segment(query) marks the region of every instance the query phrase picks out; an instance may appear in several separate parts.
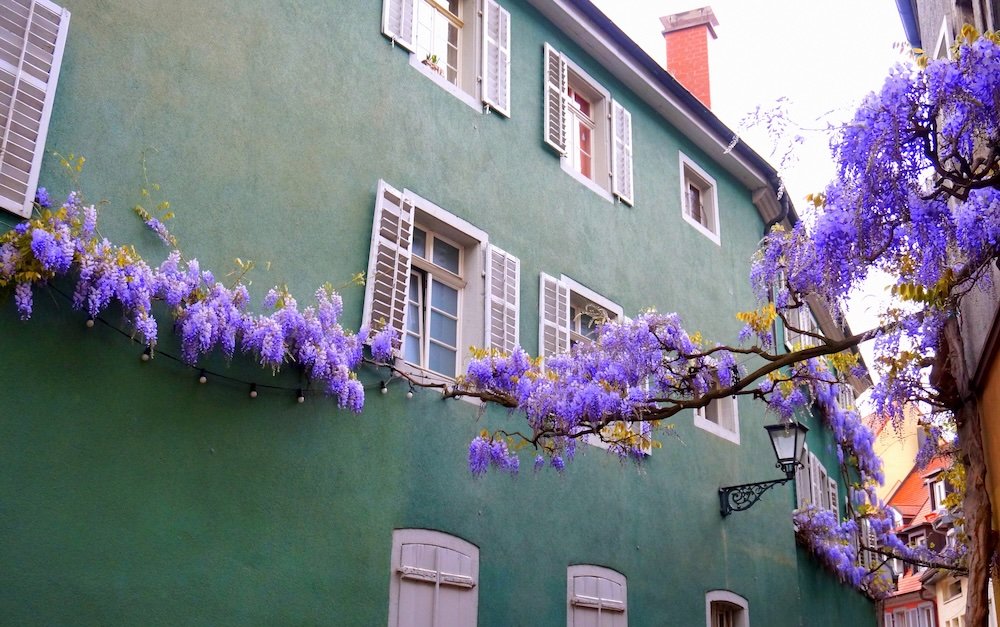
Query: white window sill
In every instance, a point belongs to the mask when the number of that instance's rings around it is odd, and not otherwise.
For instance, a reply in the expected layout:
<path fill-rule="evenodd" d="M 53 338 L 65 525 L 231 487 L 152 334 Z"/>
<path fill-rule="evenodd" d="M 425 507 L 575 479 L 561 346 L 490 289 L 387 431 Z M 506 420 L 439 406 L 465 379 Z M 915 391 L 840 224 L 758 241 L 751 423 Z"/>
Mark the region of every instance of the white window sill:
<path fill-rule="evenodd" d="M 573 168 L 572 164 L 567 157 L 563 156 L 560 159 L 560 165 L 563 171 L 568 174 L 589 189 L 609 202 L 614 203 L 614 199 L 611 193 L 589 178 L 585 176 Z"/>
<path fill-rule="evenodd" d="M 707 228 L 702 224 L 688 215 L 687 213 L 682 213 L 684 220 L 692 226 L 698 231 L 717 245 L 721 247 L 721 242 L 719 234 L 712 231 Z"/>
<path fill-rule="evenodd" d="M 404 361 L 400 358 L 396 359 L 396 368 L 403 374 L 412 379 L 417 383 L 433 385 L 441 385 L 449 387 L 454 387 L 456 383 L 455 379 Z M 483 402 L 479 398 L 467 396 L 457 396 L 456 399 L 463 401 L 477 407 L 482 406 Z M 446 392 L 444 387 L 433 387 L 431 388 L 422 388 L 442 395 Z M 402 382 L 406 383 L 405 377 Z"/>
<path fill-rule="evenodd" d="M 433 70 L 419 59 L 417 54 L 412 53 L 408 56 L 410 65 L 422 74 L 437 84 L 443 89 L 463 102 L 475 110 L 481 113 L 483 109 L 480 102 L 464 91 Z"/>
<path fill-rule="evenodd" d="M 694 417 L 694 425 L 716 436 L 738 445 L 740 444 L 740 437 L 738 427 L 736 431 L 731 431 L 713 422 L 696 415 Z"/>

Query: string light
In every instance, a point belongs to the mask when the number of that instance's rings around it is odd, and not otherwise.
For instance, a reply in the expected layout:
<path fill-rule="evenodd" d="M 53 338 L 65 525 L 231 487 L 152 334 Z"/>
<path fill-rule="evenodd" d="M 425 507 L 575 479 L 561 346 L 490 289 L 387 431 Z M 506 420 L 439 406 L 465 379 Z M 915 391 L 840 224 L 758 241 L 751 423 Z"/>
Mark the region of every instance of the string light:
<path fill-rule="evenodd" d="M 257 390 L 257 384 L 255 383 L 251 383 L 250 389 L 249 396 L 252 399 L 257 398 L 258 393 Z"/>
<path fill-rule="evenodd" d="M 151 348 L 147 346 L 143 352 L 140 358 L 143 362 L 146 362 L 150 360 L 152 355 L 151 350 Z"/>
<path fill-rule="evenodd" d="M 387 394 L 388 390 L 387 385 L 385 381 L 381 381 L 380 384 L 380 390 L 381 394 Z"/>
<path fill-rule="evenodd" d="M 93 328 L 95 324 L 95 322 L 93 318 L 88 318 L 85 324 L 87 328 Z"/>
<path fill-rule="evenodd" d="M 406 394 L 406 398 L 411 400 L 414 396 L 414 388 L 412 383 L 411 383 L 408 390 Z"/>
<path fill-rule="evenodd" d="M 200 384 L 204 384 L 207 383 L 207 379 L 206 372 L 203 368 L 202 370 L 201 368 L 198 380 Z"/>
<path fill-rule="evenodd" d="M 297 399 L 296 399 L 299 404 L 304 403 L 305 399 L 304 394 L 302 389 L 301 388 L 297 390 Z"/>

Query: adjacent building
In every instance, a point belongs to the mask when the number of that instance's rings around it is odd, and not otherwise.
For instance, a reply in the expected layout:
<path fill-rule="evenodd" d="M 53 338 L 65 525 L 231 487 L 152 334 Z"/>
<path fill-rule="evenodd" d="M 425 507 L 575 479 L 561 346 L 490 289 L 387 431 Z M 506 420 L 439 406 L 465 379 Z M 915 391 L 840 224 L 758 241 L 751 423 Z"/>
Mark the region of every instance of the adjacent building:
<path fill-rule="evenodd" d="M 741 142 L 705 105 L 586 0 L 189 1 L 0 0 L 0 90 L 7 108 L 0 171 L 4 231 L 29 212 L 37 180 L 55 196 L 78 186 L 101 210 L 101 235 L 136 247 L 155 263 L 168 252 L 129 209 L 148 192 L 172 205 L 171 229 L 184 252 L 228 282 L 253 258 L 252 289 L 256 309 L 272 284 L 302 297 L 327 282 L 342 286 L 367 269 L 367 287 L 342 287 L 347 326 L 376 319 L 396 325 L 403 337 L 399 363 L 425 382 L 448 382 L 464 370 L 470 345 L 507 349 L 518 344 L 542 355 L 590 340 L 593 312 L 615 319 L 651 306 L 681 313 L 691 329 L 724 341 L 740 332 L 734 313 L 752 306 L 748 263 L 768 223 L 795 220 L 773 168 Z M 810 488 L 777 487 L 751 510 L 720 517 L 717 488 L 776 476 L 762 406 L 743 397 L 679 415 L 661 448 L 632 464 L 585 444 L 567 470 L 474 478 L 465 467 L 467 443 L 483 428 L 520 427 L 517 417 L 418 388 L 373 367 L 360 372 L 369 396 L 361 416 L 340 410 L 293 370 L 261 371 L 250 358 L 210 357 L 192 368 L 170 357 L 179 351 L 165 323 L 156 357 L 146 362 L 114 310 L 89 329 L 57 284 L 37 293 L 33 318 L 22 323 L 8 298 L 0 309 L 0 556 L 0 616 L 6 624 L 616 625 L 874 625 L 873 602 L 840 583 L 795 543 L 790 514 L 798 499 L 842 512 L 845 496 L 829 434 L 814 420 L 809 433 Z M 69 181 L 53 151 L 87 155 L 86 169 Z M 686 27 L 714 30 L 710 11 Z"/>

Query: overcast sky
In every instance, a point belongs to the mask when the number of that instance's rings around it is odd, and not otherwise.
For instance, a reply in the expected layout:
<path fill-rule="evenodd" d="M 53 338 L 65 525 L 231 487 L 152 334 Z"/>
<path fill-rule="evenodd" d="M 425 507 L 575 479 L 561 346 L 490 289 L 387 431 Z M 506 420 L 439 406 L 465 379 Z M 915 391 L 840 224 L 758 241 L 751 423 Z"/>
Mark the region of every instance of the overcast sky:
<path fill-rule="evenodd" d="M 745 136 L 749 144 L 781 171 L 797 207 L 803 207 L 805 194 L 820 190 L 833 174 L 825 133 L 813 132 L 821 119 L 834 122 L 847 118 L 864 95 L 879 87 L 891 66 L 902 58 L 894 45 L 906 41 L 894 0 L 840 0 L 836 3 L 808 0 L 592 0 L 654 59 L 663 64 L 666 52 L 659 17 L 710 5 L 719 21 L 716 39 L 709 43 L 713 111 L 732 128 Z M 760 129 L 741 129 L 741 120 L 758 106 L 771 108 L 780 97 L 786 99 L 790 118 L 801 127 L 805 143 L 797 152 L 798 164 L 782 164 L 781 151 L 772 155 L 772 140 Z"/>
<path fill-rule="evenodd" d="M 660 17 L 708 5 L 718 18 L 717 38 L 709 43 L 712 110 L 732 129 L 738 131 L 747 143 L 779 170 L 797 209 L 802 214 L 807 193 L 821 191 L 833 175 L 828 133 L 822 127 L 847 120 L 863 97 L 880 87 L 890 68 L 905 58 L 901 54 L 905 38 L 894 0 L 840 0 L 836 2 L 797 0 L 591 0 L 657 61 L 665 64 L 665 48 Z M 762 128 L 745 127 L 744 118 L 759 107 L 772 110 L 780 98 L 791 122 L 783 147 L 797 134 L 804 140 L 795 146 L 795 158 L 786 161 L 781 156 L 787 151 Z M 856 332 L 870 328 L 884 299 L 884 284 L 879 283 L 854 297 L 847 319 Z M 864 345 L 862 352 L 870 360 L 870 347 Z"/>

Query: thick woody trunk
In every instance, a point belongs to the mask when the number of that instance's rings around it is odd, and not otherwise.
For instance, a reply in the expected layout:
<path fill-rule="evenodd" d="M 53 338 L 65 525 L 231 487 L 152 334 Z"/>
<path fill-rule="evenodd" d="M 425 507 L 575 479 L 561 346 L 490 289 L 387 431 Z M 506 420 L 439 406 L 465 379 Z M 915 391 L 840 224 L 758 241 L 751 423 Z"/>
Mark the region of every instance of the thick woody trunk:
<path fill-rule="evenodd" d="M 970 627 L 988 627 L 988 600 L 989 572 L 992 557 L 996 549 L 996 533 L 991 529 L 992 511 L 986 477 L 986 461 L 982 438 L 981 419 L 978 403 L 971 399 L 964 404 L 957 417 L 960 452 L 966 471 L 966 488 L 963 506 L 966 532 L 969 536 L 967 605 L 966 612 L 966 625 Z"/>
<path fill-rule="evenodd" d="M 966 481 L 963 509 L 969 550 L 967 558 L 968 569 L 967 602 L 965 622 L 968 627 L 987 627 L 989 606 L 988 596 L 990 565 L 997 547 L 997 534 L 992 529 L 992 510 L 986 475 L 986 457 L 983 440 L 981 411 L 975 391 L 971 389 L 971 377 L 965 368 L 963 343 L 957 320 L 953 319 L 945 326 L 941 353 L 932 381 L 955 414 L 960 458 L 966 470 Z"/>

